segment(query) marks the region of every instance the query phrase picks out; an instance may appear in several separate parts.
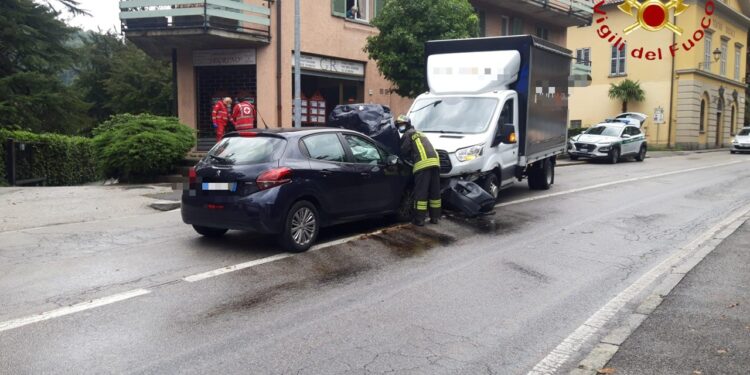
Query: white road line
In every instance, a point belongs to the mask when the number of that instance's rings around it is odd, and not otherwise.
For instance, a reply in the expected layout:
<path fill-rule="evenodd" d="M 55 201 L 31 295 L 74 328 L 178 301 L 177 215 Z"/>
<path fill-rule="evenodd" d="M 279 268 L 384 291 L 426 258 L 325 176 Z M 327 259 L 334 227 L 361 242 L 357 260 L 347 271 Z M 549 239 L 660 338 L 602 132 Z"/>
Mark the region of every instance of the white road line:
<path fill-rule="evenodd" d="M 27 325 L 72 314 L 83 311 L 122 301 L 150 293 L 150 290 L 140 289 L 134 290 L 97 299 L 72 305 L 30 316 L 2 322 L 0 322 L 0 332 L 18 328 Z"/>
<path fill-rule="evenodd" d="M 202 273 L 185 277 L 181 280 L 191 283 L 211 278 L 229 273 L 280 260 L 301 254 L 289 253 L 283 253 L 272 256 L 251 261 L 230 266 L 225 267 Z M 397 225 L 364 234 L 360 234 L 324 243 L 319 244 L 310 248 L 309 252 L 321 250 L 330 247 L 350 242 L 351 241 L 366 236 L 379 234 L 386 230 L 400 227 L 403 225 Z"/>
<path fill-rule="evenodd" d="M 627 183 L 651 179 L 690 172 L 719 167 L 731 165 L 744 162 L 745 161 L 734 161 L 730 162 L 695 168 L 673 171 L 664 173 L 621 180 L 584 187 L 549 194 L 536 196 L 497 204 L 495 207 L 502 207 L 544 199 L 558 196 L 571 194 L 591 190 Z"/>
<path fill-rule="evenodd" d="M 734 222 L 741 219 L 750 212 L 750 205 L 746 205 L 699 236 L 643 275 L 637 281 L 613 298 L 565 339 L 543 359 L 535 365 L 528 375 L 551 375 L 556 373 L 562 365 L 578 352 L 582 345 L 586 342 L 626 305 L 635 297 L 645 291 L 651 284 L 700 248 L 702 244 L 708 241 Z"/>

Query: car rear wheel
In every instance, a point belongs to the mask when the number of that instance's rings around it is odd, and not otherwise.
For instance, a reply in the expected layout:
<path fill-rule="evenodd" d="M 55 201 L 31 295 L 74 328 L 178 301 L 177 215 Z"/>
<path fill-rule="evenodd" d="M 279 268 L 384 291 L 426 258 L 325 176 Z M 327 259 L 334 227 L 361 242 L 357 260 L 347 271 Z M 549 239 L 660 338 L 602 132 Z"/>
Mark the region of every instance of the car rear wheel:
<path fill-rule="evenodd" d="M 413 191 L 410 187 L 404 191 L 397 212 L 389 217 L 399 222 L 407 222 L 413 219 L 414 204 L 414 200 Z"/>
<path fill-rule="evenodd" d="M 222 236 L 229 230 L 227 229 L 215 228 L 193 225 L 194 230 L 198 233 L 206 237 L 217 238 Z"/>
<path fill-rule="evenodd" d="M 613 148 L 610 152 L 610 158 L 609 163 L 612 164 L 617 164 L 619 160 L 620 156 L 620 150 L 617 148 Z"/>
<path fill-rule="evenodd" d="M 638 154 L 635 158 L 636 161 L 641 162 L 645 160 L 647 152 L 647 148 L 646 145 L 642 145 Z"/>
<path fill-rule="evenodd" d="M 303 252 L 308 250 L 314 243 L 318 235 L 320 222 L 318 212 L 315 206 L 311 203 L 307 201 L 299 201 L 293 205 L 288 212 L 283 233 L 280 236 L 280 243 L 287 251 L 294 252 Z"/>

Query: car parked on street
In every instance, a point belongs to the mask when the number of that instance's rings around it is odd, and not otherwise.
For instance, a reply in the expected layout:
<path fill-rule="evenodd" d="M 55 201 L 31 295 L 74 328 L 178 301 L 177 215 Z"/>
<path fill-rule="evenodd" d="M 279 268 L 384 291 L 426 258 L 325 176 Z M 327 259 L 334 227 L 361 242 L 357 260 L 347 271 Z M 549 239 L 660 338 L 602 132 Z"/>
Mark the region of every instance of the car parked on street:
<path fill-rule="evenodd" d="M 250 231 L 278 236 L 283 248 L 293 252 L 307 251 L 314 243 L 320 228 L 340 223 L 391 214 L 401 220 L 408 220 L 411 213 L 411 198 L 409 194 L 410 170 L 397 156 L 389 153 L 379 144 L 363 134 L 343 129 L 318 128 L 260 130 L 241 134 L 233 133 L 226 135 L 190 172 L 189 186 L 182 194 L 182 219 L 187 224 L 191 224 L 199 234 L 210 237 L 222 237 L 229 229 Z"/>
<path fill-rule="evenodd" d="M 750 127 L 745 127 L 740 130 L 736 135 L 732 141 L 732 145 L 730 151 L 731 154 L 740 153 L 750 152 Z"/>
<path fill-rule="evenodd" d="M 571 160 L 578 160 L 579 158 L 600 159 L 606 159 L 612 164 L 617 163 L 622 157 L 633 157 L 638 161 L 644 161 L 647 151 L 647 142 L 644 135 L 639 127 L 620 123 L 614 122 L 612 123 L 603 123 L 590 128 L 583 133 L 570 139 L 568 145 L 568 153 Z"/>

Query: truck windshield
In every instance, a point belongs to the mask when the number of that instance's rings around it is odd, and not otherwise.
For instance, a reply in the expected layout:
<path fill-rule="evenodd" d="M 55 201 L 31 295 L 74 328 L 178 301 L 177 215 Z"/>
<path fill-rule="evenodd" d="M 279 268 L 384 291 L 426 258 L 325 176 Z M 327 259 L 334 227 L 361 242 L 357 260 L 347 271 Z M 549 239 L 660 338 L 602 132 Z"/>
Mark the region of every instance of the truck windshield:
<path fill-rule="evenodd" d="M 424 132 L 467 134 L 483 133 L 488 127 L 498 102 L 495 98 L 485 98 L 451 97 L 453 98 L 435 98 L 423 99 L 416 101 L 412 108 L 416 108 L 409 115 L 413 125 L 417 130 Z"/>

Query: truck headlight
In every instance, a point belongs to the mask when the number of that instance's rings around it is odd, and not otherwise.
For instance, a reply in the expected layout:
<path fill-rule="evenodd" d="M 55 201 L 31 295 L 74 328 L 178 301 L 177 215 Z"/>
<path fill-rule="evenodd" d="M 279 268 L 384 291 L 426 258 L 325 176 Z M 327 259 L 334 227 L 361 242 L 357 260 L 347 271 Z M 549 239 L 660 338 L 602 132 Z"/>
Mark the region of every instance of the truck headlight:
<path fill-rule="evenodd" d="M 456 151 L 456 157 L 458 161 L 463 162 L 475 160 L 477 158 L 482 155 L 484 145 L 477 145 L 469 147 L 463 148 Z"/>

